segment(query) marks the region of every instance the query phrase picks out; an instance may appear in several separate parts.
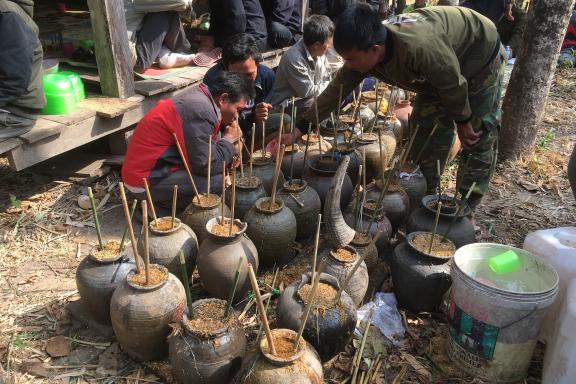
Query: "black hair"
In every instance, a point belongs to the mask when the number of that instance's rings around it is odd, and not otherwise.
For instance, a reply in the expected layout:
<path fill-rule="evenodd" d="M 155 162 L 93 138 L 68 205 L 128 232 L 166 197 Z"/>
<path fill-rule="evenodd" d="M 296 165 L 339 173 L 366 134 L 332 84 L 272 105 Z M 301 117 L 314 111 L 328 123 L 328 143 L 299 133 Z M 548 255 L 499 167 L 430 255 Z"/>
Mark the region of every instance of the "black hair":
<path fill-rule="evenodd" d="M 252 35 L 243 33 L 234 35 L 227 40 L 223 46 L 222 51 L 222 62 L 225 68 L 232 64 L 244 61 L 251 58 L 254 59 L 257 65 L 261 60 L 261 54 L 258 50 L 256 40 Z"/>
<path fill-rule="evenodd" d="M 374 45 L 384 45 L 386 40 L 387 31 L 380 19 L 378 13 L 366 4 L 357 4 L 347 8 L 341 15 L 338 20 L 334 34 L 333 44 L 337 52 L 341 54 L 353 50 L 366 50 Z"/>
<path fill-rule="evenodd" d="M 230 102 L 234 103 L 242 99 L 246 101 L 253 99 L 255 96 L 255 90 L 252 81 L 242 74 L 228 71 L 222 71 L 215 76 L 205 82 L 205 84 L 208 88 L 213 98 L 217 97 L 225 93 L 229 96 Z"/>
<path fill-rule="evenodd" d="M 333 36 L 335 28 L 334 23 L 327 16 L 321 15 L 313 15 L 305 20 L 303 31 L 303 38 L 304 42 L 308 47 L 317 42 L 322 44 L 326 42 L 329 38 Z"/>

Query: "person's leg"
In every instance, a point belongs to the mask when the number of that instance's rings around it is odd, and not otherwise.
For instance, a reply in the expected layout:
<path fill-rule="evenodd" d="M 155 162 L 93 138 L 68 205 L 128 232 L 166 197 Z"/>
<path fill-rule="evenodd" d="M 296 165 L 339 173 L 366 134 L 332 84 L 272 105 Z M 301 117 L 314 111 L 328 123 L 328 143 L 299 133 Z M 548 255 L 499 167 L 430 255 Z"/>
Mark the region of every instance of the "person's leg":
<path fill-rule="evenodd" d="M 253 36 L 256 40 L 256 45 L 259 51 L 262 52 L 266 51 L 268 36 L 265 16 L 259 0 L 242 0 L 245 14 L 245 22 L 246 28 L 245 32 Z"/>
<path fill-rule="evenodd" d="M 574 53 L 574 49 L 572 48 L 565 48 L 560 51 L 560 55 L 558 61 L 559 65 L 562 67 L 568 67 L 566 68 L 576 67 L 576 57 Z"/>
<path fill-rule="evenodd" d="M 23 117 L 13 114 L 9 112 L 4 112 L 0 111 L 0 140 L 19 136 L 29 132 L 32 128 L 35 122 L 35 120 Z"/>
<path fill-rule="evenodd" d="M 273 139 L 276 139 L 281 123 L 282 113 L 271 113 L 268 118 L 265 125 L 265 140 L 266 144 Z M 256 124 L 255 133 L 255 148 L 262 148 L 262 138 L 263 128 L 264 128 L 262 124 Z M 292 121 L 288 112 L 283 114 L 283 133 L 289 133 Z M 286 109 L 286 111 L 290 111 L 290 109 Z"/>
<path fill-rule="evenodd" d="M 277 22 L 273 21 L 268 25 L 268 33 L 269 31 L 268 39 L 269 45 L 273 48 L 283 48 L 293 44 L 294 42 L 294 38 L 289 28 Z"/>

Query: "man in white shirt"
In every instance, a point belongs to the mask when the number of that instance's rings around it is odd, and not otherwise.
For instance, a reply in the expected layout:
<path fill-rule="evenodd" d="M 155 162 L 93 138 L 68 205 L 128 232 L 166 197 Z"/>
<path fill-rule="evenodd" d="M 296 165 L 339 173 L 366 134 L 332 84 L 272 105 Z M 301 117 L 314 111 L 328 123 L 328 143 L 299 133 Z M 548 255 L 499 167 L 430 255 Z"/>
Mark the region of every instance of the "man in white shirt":
<path fill-rule="evenodd" d="M 298 112 L 304 112 L 312 104 L 314 97 L 320 95 L 327 86 L 330 80 L 330 72 L 326 55 L 327 50 L 332 46 L 332 39 L 334 31 L 334 24 L 326 15 L 311 15 L 304 24 L 303 36 L 300 40 L 284 53 L 277 69 L 271 102 L 277 109 L 281 104 L 291 108 L 291 98 L 295 96 Z"/>

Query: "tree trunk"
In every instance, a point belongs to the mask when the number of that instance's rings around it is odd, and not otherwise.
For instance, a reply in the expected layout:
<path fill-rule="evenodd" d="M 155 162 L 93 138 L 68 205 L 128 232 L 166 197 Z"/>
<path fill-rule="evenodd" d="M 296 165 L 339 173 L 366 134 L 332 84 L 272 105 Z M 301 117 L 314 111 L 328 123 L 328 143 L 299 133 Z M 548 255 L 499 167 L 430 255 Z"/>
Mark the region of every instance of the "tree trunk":
<path fill-rule="evenodd" d="M 564 37 L 570 16 L 574 0 L 532 0 L 530 6 L 526 29 L 523 37 L 524 42 L 511 75 L 502 108 L 503 112 L 499 149 L 503 159 L 514 159 L 532 152 L 556 66 L 561 44 Z"/>

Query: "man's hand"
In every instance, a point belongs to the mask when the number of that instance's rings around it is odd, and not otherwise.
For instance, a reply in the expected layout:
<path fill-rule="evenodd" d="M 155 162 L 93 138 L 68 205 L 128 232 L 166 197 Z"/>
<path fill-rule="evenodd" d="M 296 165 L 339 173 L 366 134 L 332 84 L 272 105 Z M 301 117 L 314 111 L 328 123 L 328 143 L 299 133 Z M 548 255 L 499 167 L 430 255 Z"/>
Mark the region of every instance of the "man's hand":
<path fill-rule="evenodd" d="M 242 144 L 240 140 L 243 135 L 242 131 L 239 127 L 237 120 L 238 119 L 234 119 L 231 123 L 224 128 L 223 138 L 230 142 L 234 144 L 236 154 L 239 154 L 242 149 Z"/>
<path fill-rule="evenodd" d="M 379 15 L 382 19 L 386 19 L 388 16 L 389 12 L 389 8 L 387 0 L 380 0 L 379 3 L 378 13 Z"/>
<path fill-rule="evenodd" d="M 260 123 L 267 120 L 269 115 L 269 111 L 272 107 L 272 105 L 268 103 L 262 102 L 255 106 L 255 112 L 254 110 L 255 117 L 255 121 L 259 123 Z"/>
<path fill-rule="evenodd" d="M 512 14 L 512 10 L 513 4 L 511 3 L 507 3 L 505 6 L 504 17 L 509 21 L 514 21 L 514 18 Z"/>
<path fill-rule="evenodd" d="M 475 132 L 470 122 L 462 124 L 457 124 L 457 130 L 459 138 L 464 148 L 468 149 L 477 143 L 480 139 L 481 133 Z"/>

